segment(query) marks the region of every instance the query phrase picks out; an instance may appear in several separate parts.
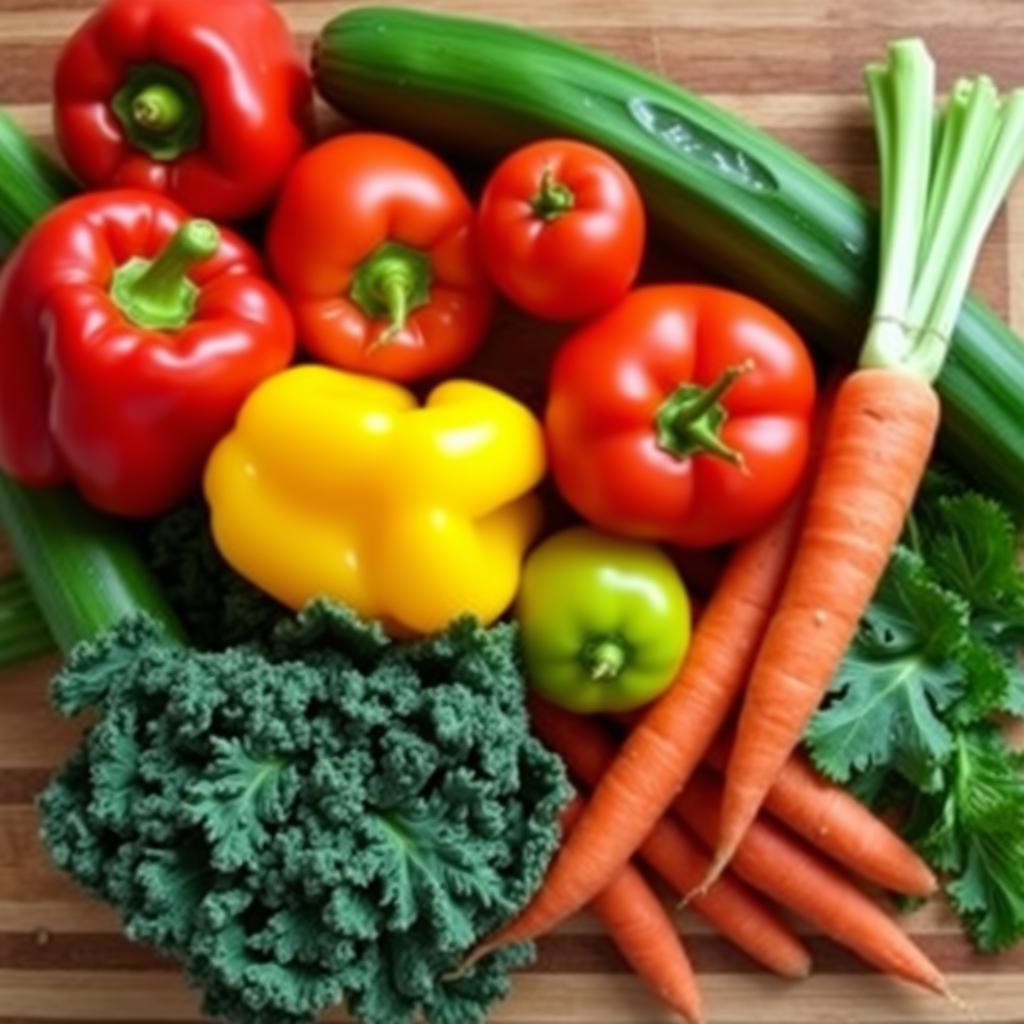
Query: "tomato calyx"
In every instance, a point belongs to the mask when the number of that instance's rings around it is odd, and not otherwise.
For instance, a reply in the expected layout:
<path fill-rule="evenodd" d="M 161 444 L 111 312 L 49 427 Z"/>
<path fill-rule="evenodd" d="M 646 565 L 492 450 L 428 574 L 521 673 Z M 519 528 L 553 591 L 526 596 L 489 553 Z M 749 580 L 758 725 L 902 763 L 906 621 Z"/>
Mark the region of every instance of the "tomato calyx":
<path fill-rule="evenodd" d="M 388 319 L 388 326 L 372 341 L 372 348 L 378 348 L 390 344 L 405 327 L 410 313 L 430 303 L 432 277 L 430 260 L 427 254 L 399 243 L 387 242 L 381 245 L 363 261 L 354 273 L 349 295 L 352 301 L 371 319 Z"/>
<path fill-rule="evenodd" d="M 712 385 L 706 387 L 693 383 L 678 386 L 658 408 L 655 419 L 658 446 L 678 460 L 698 454 L 705 454 L 720 458 L 740 468 L 744 467 L 743 454 L 725 444 L 721 437 L 721 431 L 729 415 L 719 401 L 739 378 L 753 369 L 753 361 L 748 359 L 725 370 Z"/>
<path fill-rule="evenodd" d="M 537 217 L 549 223 L 556 220 L 573 209 L 575 205 L 575 195 L 570 187 L 564 183 L 556 180 L 550 168 L 546 168 L 543 172 L 538 190 L 530 201 L 531 208 Z"/>

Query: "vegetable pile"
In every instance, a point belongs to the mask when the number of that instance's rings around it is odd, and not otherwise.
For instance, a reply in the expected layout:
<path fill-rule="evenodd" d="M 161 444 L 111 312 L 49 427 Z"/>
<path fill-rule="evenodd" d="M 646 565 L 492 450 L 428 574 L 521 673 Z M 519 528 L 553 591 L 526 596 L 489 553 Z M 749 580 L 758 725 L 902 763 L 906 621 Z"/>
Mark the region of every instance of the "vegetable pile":
<path fill-rule="evenodd" d="M 817 168 L 691 94 L 590 52 L 508 27 L 396 9 L 347 11 L 322 29 L 309 68 L 270 0 L 105 0 L 70 38 L 55 70 L 55 126 L 71 177 L 0 119 L 0 515 L 23 572 L 0 582 L 0 666 L 59 647 L 67 659 L 51 685 L 57 712 L 91 715 L 79 747 L 39 798 L 43 839 L 54 863 L 119 911 L 126 934 L 176 957 L 212 1016 L 234 1024 L 309 1024 L 337 1002 L 366 1024 L 482 1022 L 539 936 L 588 904 L 650 990 L 690 1022 L 703 1020 L 702 993 L 678 931 L 647 872 L 765 969 L 798 980 L 814 967 L 793 915 L 886 973 L 951 999 L 950 984 L 869 887 L 915 902 L 944 890 L 979 948 L 995 952 L 1024 938 L 1024 754 L 1013 751 L 1004 726 L 1024 714 L 1024 573 L 1017 566 L 1019 516 L 1024 512 L 1024 344 L 966 292 L 982 243 L 1024 159 L 1024 90 L 1003 95 L 985 75 L 960 81 L 937 108 L 934 65 L 922 40 L 897 40 L 866 74 L 882 179 L 879 218 Z M 562 325 L 553 353 L 523 343 L 512 374 L 471 380 L 498 309 Z M 649 225 L 743 290 L 669 279 L 639 286 Z M 364 128 L 318 139 L 311 116 L 313 90 Z M 425 141 L 493 164 L 476 194 Z M 532 372 L 548 377 L 542 396 L 505 393 Z M 816 364 L 804 336 L 857 368 Z M 931 464 L 934 445 L 963 474 Z M 583 520 L 552 534 L 544 521 Z"/>

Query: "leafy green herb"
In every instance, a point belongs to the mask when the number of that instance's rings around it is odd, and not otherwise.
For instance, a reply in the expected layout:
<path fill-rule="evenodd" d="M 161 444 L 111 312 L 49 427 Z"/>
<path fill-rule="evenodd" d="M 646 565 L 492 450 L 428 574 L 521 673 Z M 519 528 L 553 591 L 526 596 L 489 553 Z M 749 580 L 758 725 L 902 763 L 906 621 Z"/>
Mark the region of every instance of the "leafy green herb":
<path fill-rule="evenodd" d="M 529 946 L 500 951 L 460 978 L 450 976 L 470 948 L 523 908 L 537 887 L 560 838 L 558 815 L 567 794 L 562 764 L 531 736 L 526 717 L 514 626 L 482 629 L 466 619 L 430 640 L 402 646 L 340 608 L 316 604 L 297 618 L 285 618 L 263 642 L 206 652 L 172 647 L 149 619 L 130 619 L 75 650 L 51 689 L 57 708 L 70 715 L 95 707 L 100 717 L 40 799 L 44 841 L 55 863 L 120 911 L 128 936 L 153 944 L 183 961 L 191 979 L 204 989 L 206 1011 L 233 1024 L 309 1024 L 327 1007 L 344 999 L 351 1015 L 367 1024 L 408 1024 L 420 1013 L 438 1024 L 476 1024 L 508 989 L 508 971 L 529 959 Z"/>
<path fill-rule="evenodd" d="M 948 880 L 947 893 L 981 949 L 998 951 L 1024 938 L 1024 756 L 1009 749 L 998 726 L 1004 713 L 1024 716 L 1024 673 L 1020 664 L 1024 639 L 1024 576 L 1017 562 L 1018 526 L 1002 505 L 971 491 L 945 472 L 928 476 L 900 544 L 832 686 L 830 699 L 810 725 L 805 740 L 818 767 L 875 807 L 901 807 L 904 833 Z"/>

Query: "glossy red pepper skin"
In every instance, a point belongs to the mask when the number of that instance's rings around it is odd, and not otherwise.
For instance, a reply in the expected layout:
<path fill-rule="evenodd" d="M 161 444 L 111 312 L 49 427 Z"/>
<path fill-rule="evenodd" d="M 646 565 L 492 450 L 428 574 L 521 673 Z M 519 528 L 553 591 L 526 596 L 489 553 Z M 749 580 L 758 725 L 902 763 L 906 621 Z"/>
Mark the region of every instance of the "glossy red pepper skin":
<path fill-rule="evenodd" d="M 19 481 L 38 487 L 73 482 L 92 505 L 125 517 L 160 514 L 186 497 L 198 487 L 208 452 L 231 427 L 240 404 L 259 382 L 289 365 L 294 351 L 294 329 L 286 304 L 261 274 L 260 258 L 241 238 L 223 230 L 216 254 L 193 268 L 187 276 L 198 289 L 194 313 L 186 326 L 176 331 L 147 330 L 134 324 L 115 304 L 110 293 L 114 271 L 134 257 L 154 258 L 188 218 L 184 210 L 166 198 L 149 193 L 125 190 L 84 195 L 62 205 L 40 222 L 14 252 L 0 273 L 0 467 Z"/>
<path fill-rule="evenodd" d="M 255 215 L 271 203 L 285 174 L 306 146 L 312 127 L 312 91 L 307 67 L 279 11 L 267 0 L 108 0 L 69 38 L 56 67 L 54 115 L 58 142 L 71 170 L 90 188 L 126 187 L 141 188 L 166 194 L 195 214 L 229 221 Z M 182 73 L 194 88 L 202 126 L 194 148 L 172 160 L 157 159 L 131 141 L 112 104 L 133 69 L 156 65 Z"/>
<path fill-rule="evenodd" d="M 303 155 L 288 177 L 268 228 L 267 255 L 276 279 L 291 303 L 301 344 L 317 359 L 345 369 L 405 382 L 446 374 L 470 356 L 484 338 L 493 314 L 493 292 L 479 255 L 473 207 L 451 171 L 432 153 L 398 137 L 373 133 L 354 133 L 330 139 Z M 392 248 L 399 250 L 397 274 L 419 298 L 411 302 L 400 329 L 391 328 L 384 306 L 374 311 L 358 299 L 357 285 L 381 254 Z"/>
<path fill-rule="evenodd" d="M 770 521 L 792 494 L 806 468 L 815 391 L 814 368 L 804 344 L 788 324 L 765 306 L 745 296 L 719 288 L 691 285 L 658 285 L 635 290 L 609 312 L 577 331 L 558 352 L 552 370 L 546 425 L 552 469 L 562 495 L 583 517 L 611 532 L 692 547 L 709 547 L 745 537 Z M 704 451 L 680 454 L 668 449 L 658 420 L 667 403 L 690 385 L 706 391 L 729 370 L 738 376 L 717 402 L 724 419 L 711 432 L 743 465 Z"/>

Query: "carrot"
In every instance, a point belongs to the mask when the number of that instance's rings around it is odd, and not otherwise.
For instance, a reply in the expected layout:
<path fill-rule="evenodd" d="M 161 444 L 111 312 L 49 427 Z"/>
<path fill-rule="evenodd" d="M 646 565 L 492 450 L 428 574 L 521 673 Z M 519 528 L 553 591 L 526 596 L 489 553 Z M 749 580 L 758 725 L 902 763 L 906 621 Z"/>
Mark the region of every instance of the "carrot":
<path fill-rule="evenodd" d="M 810 955 L 788 926 L 740 881 L 727 875 L 708 891 L 693 899 L 691 906 L 727 938 L 761 964 L 786 977 L 803 978 L 810 973 Z M 530 711 L 536 733 L 565 759 L 573 776 L 585 784 L 595 784 L 615 756 L 615 743 L 596 721 L 584 719 L 531 696 Z M 678 824 L 669 820 L 657 821 L 638 853 L 680 896 L 687 895 L 704 876 L 711 861 L 698 842 Z M 501 946 L 536 936 L 527 913 L 487 942 L 474 958 Z"/>
<path fill-rule="evenodd" d="M 837 861 L 864 878 L 894 892 L 914 896 L 928 896 L 936 891 L 938 883 L 933 871 L 891 828 L 843 788 L 828 781 L 815 770 L 800 753 L 796 753 L 786 762 L 765 800 L 765 808 L 777 819 Z M 718 772 L 723 772 L 729 756 L 730 743 L 720 738 L 711 748 L 705 762 Z"/>
<path fill-rule="evenodd" d="M 934 63 L 920 39 L 901 39 L 889 45 L 887 64 L 869 64 L 865 76 L 874 115 L 882 185 L 879 268 L 873 314 L 857 369 L 842 384 L 827 432 L 821 470 L 811 494 L 801 541 L 779 603 L 757 655 L 727 770 L 719 836 L 711 878 L 729 862 L 831 681 L 878 584 L 924 472 L 940 421 L 940 404 L 933 387 L 949 351 L 949 341 L 985 235 L 1024 159 L 1024 90 L 1015 90 L 1003 100 L 987 76 L 958 82 L 939 120 L 936 116 Z M 947 125 L 933 142 L 936 123 Z"/>
<path fill-rule="evenodd" d="M 591 904 L 624 958 L 655 995 L 690 1022 L 698 1024 L 703 1020 L 702 996 L 679 933 L 664 906 L 637 868 L 629 863 Z M 568 833 L 584 810 L 583 798 L 577 797 L 563 814 L 563 826 Z"/>
<path fill-rule="evenodd" d="M 950 992 L 940 972 L 887 914 L 844 875 L 774 823 L 760 819 L 751 827 L 736 853 L 734 869 L 744 880 L 882 970 L 946 995 Z M 587 781 L 599 778 L 603 767 L 614 760 L 614 741 L 598 721 L 569 713 L 531 698 L 531 719 L 540 737 L 565 758 L 571 773 Z M 684 792 L 673 800 L 673 814 L 710 846 L 717 833 L 722 786 L 704 769 L 693 776 Z M 657 826 L 652 836 L 679 828 L 666 819 Z M 716 891 L 718 883 L 704 894 L 693 895 L 693 905 Z M 659 872 L 667 853 L 661 852 L 653 866 Z M 640 849 L 647 858 L 647 844 Z"/>
<path fill-rule="evenodd" d="M 635 852 L 696 766 L 730 713 L 745 680 L 781 583 L 798 531 L 802 503 L 795 499 L 778 520 L 735 552 L 694 633 L 688 654 L 673 685 L 632 731 L 617 759 L 595 788 L 586 813 L 557 856 L 546 881 L 525 912 L 522 927 L 532 935 L 542 934 L 592 900 Z"/>
<path fill-rule="evenodd" d="M 752 824 L 736 851 L 732 864 L 736 872 L 754 887 L 800 915 L 826 935 L 856 952 L 860 957 L 881 970 L 949 997 L 949 988 L 942 974 L 888 915 L 845 876 L 769 820 L 759 819 Z M 674 803 L 675 812 L 706 842 L 713 846 L 717 834 L 722 792 L 720 784 L 704 770 L 695 774 L 686 789 Z"/>
<path fill-rule="evenodd" d="M 804 726 L 819 706 L 882 575 L 928 462 L 939 420 L 939 403 L 933 387 L 916 375 L 890 370 L 858 369 L 841 384 L 825 443 L 821 467 L 809 501 L 801 540 L 777 608 L 761 644 L 746 693 L 733 750 L 727 766 L 722 825 L 710 881 L 727 864 L 800 739 Z"/>

